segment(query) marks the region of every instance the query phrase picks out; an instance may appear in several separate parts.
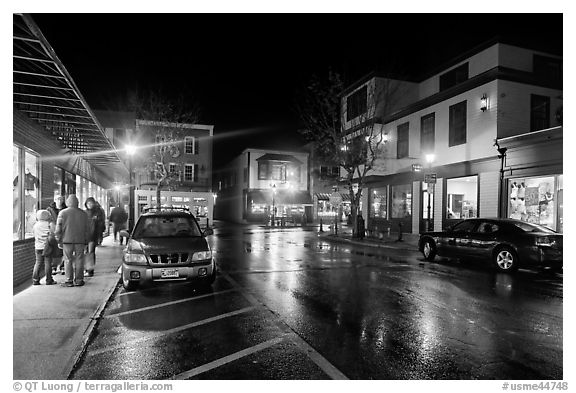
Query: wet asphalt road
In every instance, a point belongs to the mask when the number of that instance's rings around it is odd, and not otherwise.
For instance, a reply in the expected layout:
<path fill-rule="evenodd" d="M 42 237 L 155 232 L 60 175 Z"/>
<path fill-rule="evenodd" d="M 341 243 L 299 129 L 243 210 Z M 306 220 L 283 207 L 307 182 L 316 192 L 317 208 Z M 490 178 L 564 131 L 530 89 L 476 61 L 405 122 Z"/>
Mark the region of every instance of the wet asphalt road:
<path fill-rule="evenodd" d="M 211 290 L 200 290 L 183 283 L 164 285 L 133 292 L 120 288 L 110 302 L 80 365 L 73 374 L 74 379 L 395 379 L 563 379 L 562 315 L 563 293 L 562 277 L 521 270 L 514 276 L 494 272 L 480 263 L 440 260 L 435 263 L 424 262 L 419 253 L 400 250 L 365 248 L 326 242 L 314 232 L 297 229 L 269 230 L 255 226 L 235 226 L 217 229 L 210 240 L 220 272 Z"/>

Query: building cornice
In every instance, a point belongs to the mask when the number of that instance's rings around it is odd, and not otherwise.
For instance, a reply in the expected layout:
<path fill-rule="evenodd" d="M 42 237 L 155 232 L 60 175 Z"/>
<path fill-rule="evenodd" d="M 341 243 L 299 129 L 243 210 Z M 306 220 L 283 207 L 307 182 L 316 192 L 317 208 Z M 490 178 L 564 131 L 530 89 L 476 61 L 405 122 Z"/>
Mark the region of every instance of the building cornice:
<path fill-rule="evenodd" d="M 562 86 L 537 79 L 533 73 L 516 70 L 510 68 L 498 66 L 471 78 L 453 87 L 437 93 L 414 103 L 395 113 L 385 117 L 382 120 L 382 124 L 386 124 L 402 118 L 442 102 L 473 89 L 497 80 L 502 80 L 561 90 Z"/>

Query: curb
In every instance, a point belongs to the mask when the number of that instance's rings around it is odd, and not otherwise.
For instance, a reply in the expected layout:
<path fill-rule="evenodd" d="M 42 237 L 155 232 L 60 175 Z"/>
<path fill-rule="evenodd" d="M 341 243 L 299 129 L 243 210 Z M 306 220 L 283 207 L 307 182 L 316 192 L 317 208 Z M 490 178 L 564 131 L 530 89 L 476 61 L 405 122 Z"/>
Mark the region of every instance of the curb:
<path fill-rule="evenodd" d="M 376 248 L 398 249 L 401 250 L 417 252 L 419 251 L 417 246 L 409 246 L 407 245 L 403 246 L 389 245 L 384 243 L 380 244 L 368 242 L 361 242 L 345 238 L 337 237 L 334 235 L 320 235 L 320 237 L 329 241 L 352 244 L 354 245 L 365 246 Z"/>
<path fill-rule="evenodd" d="M 83 335 L 81 346 L 79 350 L 76 353 L 73 358 L 72 366 L 66 374 L 66 379 L 69 380 L 80 362 L 83 356 L 92 337 L 96 327 L 101 318 L 107 304 L 110 300 L 112 296 L 116 291 L 120 282 L 121 277 L 119 277 L 114 286 L 109 289 L 103 300 L 98 307 L 94 312 L 90 318 L 90 321 Z"/>

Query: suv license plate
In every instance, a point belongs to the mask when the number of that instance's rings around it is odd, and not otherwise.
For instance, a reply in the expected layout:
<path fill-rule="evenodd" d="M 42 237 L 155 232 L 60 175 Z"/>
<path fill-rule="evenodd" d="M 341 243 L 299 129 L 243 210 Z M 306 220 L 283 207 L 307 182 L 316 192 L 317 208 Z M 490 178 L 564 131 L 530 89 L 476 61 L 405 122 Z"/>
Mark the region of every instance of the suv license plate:
<path fill-rule="evenodd" d="M 161 269 L 161 278 L 178 278 L 179 276 L 179 274 L 178 269 Z"/>

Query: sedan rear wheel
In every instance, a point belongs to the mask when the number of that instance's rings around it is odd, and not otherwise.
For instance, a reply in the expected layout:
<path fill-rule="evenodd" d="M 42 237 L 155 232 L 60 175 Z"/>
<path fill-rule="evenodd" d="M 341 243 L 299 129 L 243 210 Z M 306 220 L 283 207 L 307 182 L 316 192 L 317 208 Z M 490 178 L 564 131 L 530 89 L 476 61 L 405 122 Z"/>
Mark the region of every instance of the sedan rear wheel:
<path fill-rule="evenodd" d="M 515 252 L 511 248 L 507 247 L 502 247 L 495 252 L 494 261 L 496 267 L 499 271 L 506 272 L 512 272 L 517 270 L 518 266 L 518 259 Z"/>

